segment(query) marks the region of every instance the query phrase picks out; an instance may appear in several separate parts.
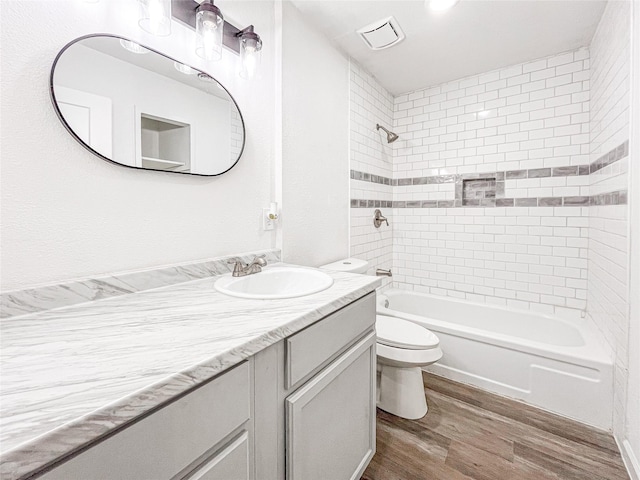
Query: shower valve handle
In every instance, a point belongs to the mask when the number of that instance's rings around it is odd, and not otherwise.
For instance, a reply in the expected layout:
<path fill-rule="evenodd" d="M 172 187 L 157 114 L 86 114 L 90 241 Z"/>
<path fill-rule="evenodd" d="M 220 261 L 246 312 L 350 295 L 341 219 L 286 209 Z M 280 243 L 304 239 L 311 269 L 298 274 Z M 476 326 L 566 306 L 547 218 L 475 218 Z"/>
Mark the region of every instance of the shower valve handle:
<path fill-rule="evenodd" d="M 389 223 L 386 217 L 382 215 L 381 210 L 377 208 L 374 212 L 374 221 L 373 221 L 375 228 L 379 228 L 382 224 L 384 221 L 388 227 Z"/>

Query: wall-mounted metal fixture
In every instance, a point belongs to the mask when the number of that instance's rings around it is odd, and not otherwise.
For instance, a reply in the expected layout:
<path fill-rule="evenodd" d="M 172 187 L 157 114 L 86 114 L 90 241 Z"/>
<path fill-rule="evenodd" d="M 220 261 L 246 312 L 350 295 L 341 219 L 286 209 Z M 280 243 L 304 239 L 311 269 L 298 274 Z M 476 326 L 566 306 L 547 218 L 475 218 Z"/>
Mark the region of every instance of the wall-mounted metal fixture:
<path fill-rule="evenodd" d="M 391 269 L 386 270 L 386 269 L 377 268 L 375 273 L 377 277 L 378 276 L 385 276 L 392 277 L 392 274 Z M 388 308 L 388 306 L 386 305 L 384 306 Z"/>
<path fill-rule="evenodd" d="M 382 129 L 387 135 L 387 141 L 388 143 L 392 143 L 396 141 L 399 137 L 398 135 L 393 132 L 390 131 L 383 126 L 378 124 L 376 124 L 376 130 L 378 130 Z"/>
<path fill-rule="evenodd" d="M 389 223 L 386 217 L 383 216 L 380 209 L 376 209 L 374 212 L 374 218 L 373 222 L 375 227 L 379 228 L 382 224 L 384 221 L 388 227 Z"/>
<path fill-rule="evenodd" d="M 199 56 L 207 60 L 215 61 L 221 58 L 223 46 L 240 56 L 240 65 L 239 74 L 244 78 L 252 78 L 257 72 L 261 58 L 262 42 L 259 35 L 255 33 L 253 25 L 240 29 L 225 20 L 219 8 L 215 6 L 213 0 L 206 0 L 201 4 L 194 0 L 171 0 L 171 14 L 174 19 L 196 30 L 197 43 L 196 52 Z"/>

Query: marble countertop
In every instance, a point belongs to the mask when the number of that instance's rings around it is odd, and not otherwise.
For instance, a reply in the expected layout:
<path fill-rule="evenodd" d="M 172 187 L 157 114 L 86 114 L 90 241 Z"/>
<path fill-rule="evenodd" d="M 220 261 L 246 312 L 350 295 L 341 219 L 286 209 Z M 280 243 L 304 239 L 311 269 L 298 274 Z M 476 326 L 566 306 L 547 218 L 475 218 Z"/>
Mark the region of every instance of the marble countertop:
<path fill-rule="evenodd" d="M 18 478 L 92 441 L 177 395 L 208 379 L 372 291 L 380 284 L 380 278 L 329 271 L 335 283 L 327 290 L 305 297 L 276 300 L 252 300 L 229 297 L 216 291 L 213 285 L 218 276 L 97 301 L 16 317 L 2 322 L 1 328 L 0 413 L 0 475 L 3 479 Z"/>

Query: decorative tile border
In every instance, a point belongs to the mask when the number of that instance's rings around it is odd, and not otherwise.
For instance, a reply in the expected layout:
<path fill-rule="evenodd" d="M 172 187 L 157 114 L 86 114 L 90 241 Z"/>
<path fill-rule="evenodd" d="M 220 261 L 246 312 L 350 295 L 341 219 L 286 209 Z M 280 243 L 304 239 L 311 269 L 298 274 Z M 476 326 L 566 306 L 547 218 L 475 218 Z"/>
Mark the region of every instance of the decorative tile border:
<path fill-rule="evenodd" d="M 5 319 L 10 317 L 118 296 L 223 274 L 231 271 L 232 267 L 226 261 L 237 256 L 245 262 L 250 262 L 256 254 L 265 255 L 268 263 L 280 262 L 281 250 L 273 249 L 214 258 L 206 261 L 114 275 L 87 279 L 0 293 L 0 318 Z"/>
<path fill-rule="evenodd" d="M 432 184 L 456 183 L 459 178 L 468 179 L 490 177 L 495 176 L 497 181 L 517 179 L 576 176 L 589 175 L 627 156 L 629 151 L 629 144 L 627 141 L 603 155 L 590 164 L 582 165 L 501 171 L 441 175 L 418 177 L 411 177 L 395 179 L 354 170 L 350 170 L 350 179 L 392 186 L 406 186 Z"/>
<path fill-rule="evenodd" d="M 370 200 L 365 200 L 351 199 L 350 206 L 356 208 L 368 208 L 372 207 L 377 208 L 392 208 L 392 201 Z"/>
<path fill-rule="evenodd" d="M 626 205 L 628 201 L 628 193 L 626 189 L 622 190 L 594 195 L 590 197 L 590 205 L 595 206 L 622 205 Z"/>
<path fill-rule="evenodd" d="M 609 152 L 603 155 L 596 160 L 590 164 L 590 173 L 593 173 L 611 164 L 628 156 L 629 150 L 629 142 L 628 140 L 623 143 Z"/>
<path fill-rule="evenodd" d="M 358 171 L 354 170 L 350 170 L 350 177 L 351 179 L 386 185 L 392 185 L 392 180 L 391 178 Z"/>
<path fill-rule="evenodd" d="M 351 206 L 355 208 L 385 207 L 390 208 L 455 208 L 478 207 L 551 207 L 574 206 L 581 207 L 597 205 L 622 205 L 627 204 L 627 190 L 622 190 L 591 196 L 544 197 L 532 198 L 480 198 L 477 204 L 463 204 L 462 200 L 422 200 L 404 201 L 382 202 L 373 200 L 351 199 Z M 379 203 L 386 203 L 380 206 Z"/>
<path fill-rule="evenodd" d="M 356 208 L 384 207 L 401 208 L 449 208 L 472 207 L 524 207 L 591 206 L 622 205 L 627 204 L 627 189 L 590 196 L 505 198 L 505 181 L 507 180 L 590 175 L 628 156 L 630 144 L 626 141 L 600 157 L 589 165 L 568 166 L 489 172 L 484 172 L 392 179 L 351 170 L 351 178 L 353 179 L 394 186 L 404 186 L 455 183 L 455 200 L 437 200 L 385 201 L 365 199 L 351 199 L 351 207 Z M 495 182 L 495 190 L 494 197 L 483 193 L 482 198 L 465 198 L 465 183 L 484 180 Z"/>
<path fill-rule="evenodd" d="M 496 177 L 496 180 L 503 180 L 552 177 L 558 177 L 590 175 L 590 165 L 581 165 L 579 166 L 567 166 L 505 171 L 491 172 L 484 172 L 461 174 L 454 174 L 418 177 L 411 177 L 396 179 L 392 179 L 359 171 L 351 170 L 350 175 L 351 179 L 386 185 L 397 186 L 405 186 L 433 184 L 455 183 L 458 177 L 464 177 L 464 179 L 491 177 Z"/>

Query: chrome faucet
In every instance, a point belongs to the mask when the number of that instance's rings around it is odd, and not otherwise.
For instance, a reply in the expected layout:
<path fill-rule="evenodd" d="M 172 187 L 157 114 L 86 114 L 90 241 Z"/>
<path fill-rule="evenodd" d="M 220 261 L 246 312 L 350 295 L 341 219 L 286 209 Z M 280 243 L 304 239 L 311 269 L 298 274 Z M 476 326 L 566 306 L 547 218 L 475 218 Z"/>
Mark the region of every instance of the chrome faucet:
<path fill-rule="evenodd" d="M 264 255 L 259 255 L 254 258 L 250 264 L 246 264 L 239 258 L 235 258 L 228 260 L 227 264 L 234 264 L 234 268 L 232 274 L 233 277 L 240 277 L 249 275 L 261 272 L 263 267 L 267 266 L 267 262 Z"/>

